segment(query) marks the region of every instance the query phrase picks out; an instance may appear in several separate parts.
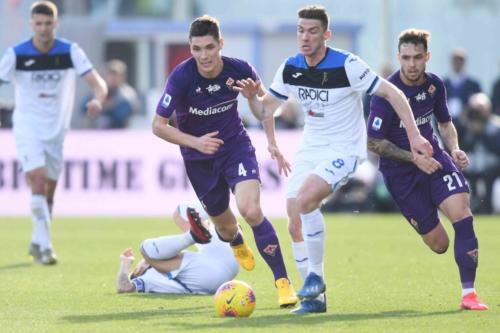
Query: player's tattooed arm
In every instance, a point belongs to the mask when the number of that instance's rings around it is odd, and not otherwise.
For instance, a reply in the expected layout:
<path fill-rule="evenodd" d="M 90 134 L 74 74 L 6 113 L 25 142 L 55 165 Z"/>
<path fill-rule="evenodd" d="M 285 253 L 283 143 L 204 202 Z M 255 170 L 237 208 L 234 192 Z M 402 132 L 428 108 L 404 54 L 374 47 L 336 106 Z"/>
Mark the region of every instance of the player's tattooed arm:
<path fill-rule="evenodd" d="M 398 147 L 387 139 L 382 139 L 368 138 L 368 149 L 382 157 L 394 160 L 406 162 L 410 162 L 416 165 L 419 169 L 427 174 L 431 174 L 437 170 L 442 168 L 442 166 L 437 160 L 432 157 L 428 157 L 422 154 L 417 154 L 414 158 L 411 152 L 405 150 Z"/>
<path fill-rule="evenodd" d="M 413 158 L 411 152 L 402 149 L 398 147 L 387 139 L 382 139 L 368 138 L 368 149 L 382 157 L 399 161 L 408 162 L 412 162 Z"/>
<path fill-rule="evenodd" d="M 134 260 L 134 257 L 131 249 L 127 247 L 120 256 L 120 264 L 117 276 L 117 283 L 116 287 L 118 293 L 129 293 L 135 291 L 135 286 L 130 280 L 128 276 L 128 272 Z"/>

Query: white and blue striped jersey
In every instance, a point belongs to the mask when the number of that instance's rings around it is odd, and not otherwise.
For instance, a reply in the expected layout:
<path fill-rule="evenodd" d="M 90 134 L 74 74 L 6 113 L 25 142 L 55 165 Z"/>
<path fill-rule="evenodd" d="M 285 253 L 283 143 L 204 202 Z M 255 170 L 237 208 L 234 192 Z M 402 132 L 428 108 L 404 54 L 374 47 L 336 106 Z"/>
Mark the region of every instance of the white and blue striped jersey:
<path fill-rule="evenodd" d="M 298 54 L 285 60 L 277 71 L 269 90 L 275 96 L 281 99 L 287 99 L 290 94 L 294 96 L 301 105 L 304 113 L 304 134 L 302 140 L 302 147 L 321 146 L 329 146 L 333 150 L 343 155 L 350 156 L 366 157 L 366 128 L 363 115 L 362 98 L 362 93 L 372 94 L 377 90 L 381 80 L 360 58 L 348 52 L 339 49 L 327 48 L 327 52 L 323 60 L 316 66 L 312 67 L 308 66 L 303 54 Z"/>
<path fill-rule="evenodd" d="M 74 103 L 75 87 L 75 71 L 80 77 L 92 70 L 92 65 L 81 48 L 75 43 L 60 39 L 56 39 L 52 48 L 48 53 L 42 53 L 34 47 L 31 39 L 7 49 L 0 62 L 0 82 L 9 82 L 13 79 L 15 86 L 15 109 L 13 117 L 14 134 L 44 140 L 49 140 L 62 134 L 68 129 Z"/>

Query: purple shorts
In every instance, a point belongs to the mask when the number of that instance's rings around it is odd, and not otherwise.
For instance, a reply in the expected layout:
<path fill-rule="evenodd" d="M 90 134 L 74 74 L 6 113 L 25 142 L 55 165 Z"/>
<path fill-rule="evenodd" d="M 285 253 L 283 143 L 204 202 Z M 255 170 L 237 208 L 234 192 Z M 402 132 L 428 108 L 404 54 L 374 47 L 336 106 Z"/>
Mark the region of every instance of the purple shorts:
<path fill-rule="evenodd" d="M 258 163 L 256 157 L 254 148 L 248 139 L 234 146 L 234 148 L 222 156 L 213 159 L 201 160 L 189 160 L 185 161 L 186 171 L 194 190 L 210 216 L 217 216 L 223 213 L 229 206 L 229 191 L 234 189 L 235 185 L 240 182 L 245 180 L 254 179 L 260 180 Z"/>
<path fill-rule="evenodd" d="M 450 156 L 443 151 L 438 153 L 433 157 L 442 164 L 443 169 L 437 171 L 430 175 L 426 174 L 415 167 L 402 169 L 396 168 L 386 168 L 382 171 L 386 186 L 404 216 L 420 235 L 426 234 L 435 228 L 439 222 L 438 211 L 438 207 L 446 198 L 458 193 L 469 192 L 469 186 L 465 178 Z"/>

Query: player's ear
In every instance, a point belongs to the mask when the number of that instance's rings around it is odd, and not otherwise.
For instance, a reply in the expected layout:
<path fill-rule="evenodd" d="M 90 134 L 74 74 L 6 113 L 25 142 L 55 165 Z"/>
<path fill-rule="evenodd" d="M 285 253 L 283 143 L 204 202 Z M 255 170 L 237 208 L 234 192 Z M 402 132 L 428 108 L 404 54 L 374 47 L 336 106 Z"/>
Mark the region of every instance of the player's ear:
<path fill-rule="evenodd" d="M 427 51 L 425 56 L 425 60 L 427 63 L 430 59 L 430 53 L 431 52 Z"/>
<path fill-rule="evenodd" d="M 219 40 L 219 45 L 220 49 L 223 49 L 224 43 L 224 39 L 222 36 Z"/>
<path fill-rule="evenodd" d="M 327 29 L 324 34 L 324 36 L 325 40 L 326 40 L 330 39 L 332 35 L 332 31 L 329 29 Z"/>

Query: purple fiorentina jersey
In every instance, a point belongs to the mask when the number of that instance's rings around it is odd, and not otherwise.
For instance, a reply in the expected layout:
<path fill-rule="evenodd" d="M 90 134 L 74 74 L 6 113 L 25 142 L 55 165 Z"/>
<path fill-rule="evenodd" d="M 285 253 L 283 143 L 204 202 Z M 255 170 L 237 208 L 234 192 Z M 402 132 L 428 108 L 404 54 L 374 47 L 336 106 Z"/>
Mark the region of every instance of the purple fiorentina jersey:
<path fill-rule="evenodd" d="M 418 127 L 422 136 L 426 138 L 432 145 L 434 149 L 435 156 L 441 155 L 442 151 L 434 134 L 431 124 L 433 114 L 439 122 L 447 122 L 452 120 L 447 106 L 446 97 L 446 91 L 443 82 L 435 75 L 431 73 L 425 73 L 426 78 L 425 83 L 419 86 L 408 86 L 403 83 L 400 78 L 400 73 L 398 70 L 387 79 L 404 92 L 410 104 Z M 370 109 L 371 110 L 367 126 L 368 136 L 377 139 L 387 139 L 402 149 L 410 151 L 410 144 L 403 123 L 398 116 L 388 101 L 383 98 L 372 96 Z M 399 167 L 406 168 L 415 167 L 413 163 L 397 161 L 381 157 L 380 162 L 380 169 L 382 170 L 393 167 Z"/>
<path fill-rule="evenodd" d="M 181 152 L 185 160 L 198 160 L 215 158 L 230 150 L 235 143 L 238 136 L 248 137 L 238 113 L 237 91 L 231 90 L 237 80 L 251 78 L 255 80 L 260 80 L 254 68 L 245 61 L 238 59 L 223 56 L 223 70 L 216 78 L 206 79 L 199 74 L 194 58 L 190 58 L 178 65 L 170 75 L 164 92 L 158 104 L 156 113 L 160 116 L 169 118 L 175 110 L 179 130 L 197 137 L 202 136 L 210 132 L 219 131 L 218 138 L 222 139 L 224 143 L 216 154 L 208 155 L 187 147 L 181 147 Z"/>

